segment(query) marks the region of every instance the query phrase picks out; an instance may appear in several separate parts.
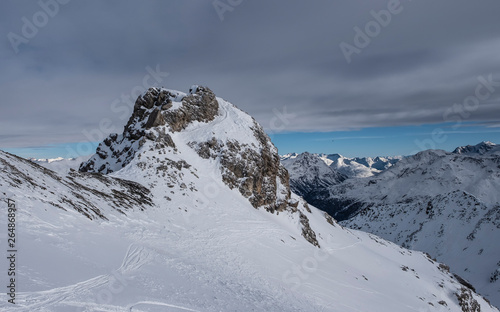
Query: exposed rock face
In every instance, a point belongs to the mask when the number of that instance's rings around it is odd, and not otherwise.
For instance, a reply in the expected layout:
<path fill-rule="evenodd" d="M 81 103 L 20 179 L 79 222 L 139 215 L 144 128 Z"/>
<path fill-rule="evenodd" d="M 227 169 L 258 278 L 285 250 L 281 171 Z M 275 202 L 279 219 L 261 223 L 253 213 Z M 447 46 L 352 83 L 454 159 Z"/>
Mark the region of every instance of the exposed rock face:
<path fill-rule="evenodd" d="M 173 133 L 183 130 L 193 121 L 206 122 L 212 121 L 218 113 L 219 106 L 214 93 L 208 88 L 194 85 L 189 94 L 181 99 L 182 103 L 178 109 L 170 110 L 173 106 L 172 101 L 177 99 L 177 95 L 173 94 L 168 91 L 156 88 L 150 88 L 146 94 L 138 98 L 134 107 L 134 113 L 130 119 L 127 126 L 134 125 L 139 123 L 142 129 L 149 129 L 167 124 Z"/>
<path fill-rule="evenodd" d="M 199 143 L 193 142 L 190 144 L 198 153 L 201 157 L 206 159 L 210 158 L 214 159 L 219 158 L 222 166 L 223 174 L 223 181 L 231 188 L 237 188 L 243 196 L 249 199 L 252 205 L 256 208 L 263 206 L 270 212 L 279 211 L 284 211 L 289 205 L 290 193 L 289 178 L 288 172 L 280 163 L 279 156 L 274 146 L 260 125 L 255 122 L 251 129 L 259 143 L 258 148 L 230 140 L 225 142 L 218 140 L 214 137 L 208 141 Z"/>
<path fill-rule="evenodd" d="M 209 89 L 204 87 L 197 87 L 196 91 L 183 99 L 181 108 L 177 111 L 168 111 L 165 115 L 165 120 L 173 132 L 184 130 L 188 124 L 194 121 L 207 122 L 214 120 L 215 116 L 218 114 L 219 106 L 214 93 Z M 191 90 L 192 93 L 195 90 Z"/>
<path fill-rule="evenodd" d="M 143 96 L 139 96 L 134 107 L 134 111 L 127 124 L 122 135 L 112 134 L 99 145 L 96 152 L 97 157 L 93 157 L 81 165 L 79 170 L 83 172 L 97 172 L 107 174 L 125 167 L 134 157 L 137 150 L 144 145 L 145 140 L 155 141 L 157 149 L 169 147 L 175 148 L 175 144 L 167 131 L 176 132 L 183 130 L 193 121 L 206 122 L 212 121 L 218 113 L 219 106 L 214 94 L 210 89 L 203 87 L 192 87 L 191 94 L 184 96 L 159 88 L 150 88 Z M 179 107 L 172 110 L 174 103 Z M 161 126 L 168 126 L 168 130 Z"/>
<path fill-rule="evenodd" d="M 463 312 L 479 312 L 481 311 L 481 307 L 480 305 L 474 297 L 471 290 L 462 286 L 460 293 L 456 293 L 456 296 L 459 302 L 460 307 L 461 307 Z"/>
<path fill-rule="evenodd" d="M 300 221 L 303 227 L 302 228 L 302 235 L 306 240 L 312 244 L 317 247 L 320 247 L 316 237 L 316 234 L 312 228 L 310 227 L 309 220 L 306 215 L 300 212 Z"/>

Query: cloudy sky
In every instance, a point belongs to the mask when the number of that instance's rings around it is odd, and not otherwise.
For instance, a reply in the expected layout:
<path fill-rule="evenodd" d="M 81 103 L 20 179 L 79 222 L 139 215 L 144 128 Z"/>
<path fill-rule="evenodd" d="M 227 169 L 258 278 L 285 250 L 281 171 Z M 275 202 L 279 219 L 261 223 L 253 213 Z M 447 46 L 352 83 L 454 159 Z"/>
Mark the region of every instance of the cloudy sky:
<path fill-rule="evenodd" d="M 52 0 L 30 1 L 7 0 L 0 2 L 0 27 L 2 31 L 0 83 L 0 148 L 27 156 L 68 156 L 62 146 L 77 142 L 98 141 L 110 132 L 121 131 L 131 111 L 131 105 L 144 85 L 156 84 L 186 92 L 192 84 L 205 85 L 253 116 L 265 127 L 282 153 L 303 151 L 365 155 L 382 154 L 404 154 L 429 147 L 449 149 L 456 145 L 473 144 L 483 140 L 500 142 L 500 2 L 496 0 L 373 0 L 315 1 L 283 0 L 205 0 L 133 1 Z M 99 127 L 103 120 L 111 120 L 111 126 Z"/>

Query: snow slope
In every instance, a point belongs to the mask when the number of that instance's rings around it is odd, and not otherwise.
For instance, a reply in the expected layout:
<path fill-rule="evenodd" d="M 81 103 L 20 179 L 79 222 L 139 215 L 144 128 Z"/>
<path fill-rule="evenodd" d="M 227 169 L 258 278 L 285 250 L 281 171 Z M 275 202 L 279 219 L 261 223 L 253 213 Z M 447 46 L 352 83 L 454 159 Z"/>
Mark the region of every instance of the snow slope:
<path fill-rule="evenodd" d="M 343 228 L 322 212 L 310 206 L 288 190 L 275 148 L 266 137 L 262 139 L 253 119 L 218 97 L 217 115 L 209 117 L 200 113 L 191 101 L 180 96 L 178 102 L 160 113 L 168 121 L 163 124 L 152 108 L 142 120 L 139 114 L 128 123 L 139 132 L 130 131 L 104 142 L 96 156 L 80 167 L 89 171 L 101 169 L 110 173 L 74 173 L 64 176 L 0 151 L 0 205 L 6 206 L 5 198 L 15 201 L 17 208 L 18 261 L 17 266 L 18 290 L 15 306 L 7 303 L 7 294 L 0 294 L 0 311 L 479 311 L 498 311 L 447 271 L 445 266 L 438 264 L 421 253 L 407 250 L 370 234 Z M 202 119 L 181 124 L 169 114 L 170 110 L 184 110 L 179 115 Z M 194 87 L 195 98 L 207 99 L 207 90 L 200 92 Z M 253 158 L 252 150 L 260 152 L 264 160 Z M 6 217 L 1 215 L 0 228 L 6 229 Z M 84 210 L 89 203 L 99 210 Z M 253 190 L 254 185 L 263 186 L 264 190 Z M 241 178 L 240 171 L 252 173 Z M 251 176 L 259 181 L 247 182 Z M 0 265 L 7 268 L 6 258 Z M 248 157 L 240 163 L 238 157 Z"/>

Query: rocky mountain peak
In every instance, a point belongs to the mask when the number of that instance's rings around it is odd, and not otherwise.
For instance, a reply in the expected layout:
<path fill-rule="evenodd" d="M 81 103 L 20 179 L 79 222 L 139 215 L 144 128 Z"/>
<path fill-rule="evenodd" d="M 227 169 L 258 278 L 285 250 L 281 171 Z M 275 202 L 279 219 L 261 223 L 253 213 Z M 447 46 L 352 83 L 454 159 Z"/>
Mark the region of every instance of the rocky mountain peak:
<path fill-rule="evenodd" d="M 94 157 L 80 166 L 80 171 L 87 172 L 98 172 L 106 174 L 119 170 L 129 164 L 135 155 L 136 151 L 144 145 L 147 140 L 155 142 L 158 148 L 171 147 L 176 147 L 169 133 L 179 132 L 195 121 L 202 122 L 211 122 L 218 115 L 219 105 L 214 94 L 209 88 L 200 86 L 191 86 L 189 94 L 162 88 L 150 88 L 136 99 L 133 113 L 125 127 L 123 134 L 112 134 L 99 145 L 96 152 L 98 158 Z"/>
<path fill-rule="evenodd" d="M 108 174 L 132 166 L 137 174 L 143 175 L 151 185 L 162 183 L 170 186 L 173 192 L 177 186 L 180 193 L 185 193 L 186 186 L 199 179 L 196 168 L 202 164 L 221 174 L 219 178 L 231 189 L 237 189 L 256 208 L 263 208 L 270 212 L 297 211 L 298 202 L 291 199 L 288 171 L 281 164 L 277 150 L 264 130 L 253 118 L 221 98 L 217 98 L 209 88 L 200 86 L 192 86 L 188 93 L 159 88 L 152 88 L 137 98 L 133 113 L 121 134 L 112 134 L 99 145 L 94 156 L 80 166 L 80 171 Z M 317 245 L 315 234 L 309 227 L 306 216 L 301 219 L 304 231 L 304 237 L 313 244 Z"/>
<path fill-rule="evenodd" d="M 139 136 L 143 136 L 145 130 L 160 126 L 167 125 L 172 132 L 177 132 L 183 130 L 191 123 L 195 121 L 204 122 L 212 121 L 218 115 L 219 106 L 214 93 L 208 87 L 192 86 L 189 94 L 185 94 L 178 92 L 160 88 L 151 88 L 144 94 L 138 97 L 135 104 L 133 114 L 130 118 L 125 128 L 125 132 L 130 134 L 130 137 L 137 139 Z"/>

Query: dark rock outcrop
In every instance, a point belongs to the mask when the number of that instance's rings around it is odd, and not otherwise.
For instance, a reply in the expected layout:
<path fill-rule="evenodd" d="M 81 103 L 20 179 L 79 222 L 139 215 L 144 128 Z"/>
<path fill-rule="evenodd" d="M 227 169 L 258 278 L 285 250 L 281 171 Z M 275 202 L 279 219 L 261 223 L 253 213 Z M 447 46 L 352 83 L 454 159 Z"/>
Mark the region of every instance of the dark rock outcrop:
<path fill-rule="evenodd" d="M 138 97 L 135 104 L 133 113 L 125 127 L 122 135 L 112 134 L 105 139 L 98 147 L 94 156 L 80 166 L 79 171 L 84 172 L 96 172 L 107 174 L 125 167 L 134 157 L 137 150 L 144 145 L 146 140 L 154 141 L 157 149 L 170 147 L 175 149 L 175 144 L 167 131 L 176 132 L 183 130 L 193 121 L 206 122 L 212 121 L 217 115 L 219 106 L 214 93 L 207 87 L 196 87 L 189 91 L 192 93 L 181 98 L 165 89 L 151 88 L 143 95 Z M 171 110 L 174 100 L 181 101 L 181 105 L 177 109 Z"/>

